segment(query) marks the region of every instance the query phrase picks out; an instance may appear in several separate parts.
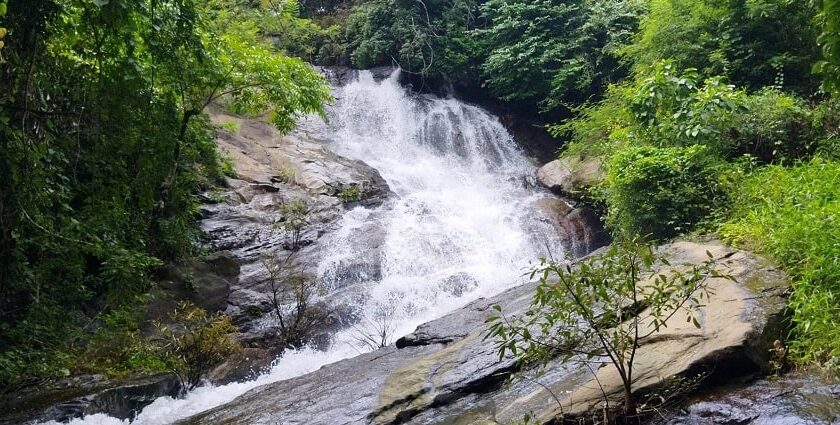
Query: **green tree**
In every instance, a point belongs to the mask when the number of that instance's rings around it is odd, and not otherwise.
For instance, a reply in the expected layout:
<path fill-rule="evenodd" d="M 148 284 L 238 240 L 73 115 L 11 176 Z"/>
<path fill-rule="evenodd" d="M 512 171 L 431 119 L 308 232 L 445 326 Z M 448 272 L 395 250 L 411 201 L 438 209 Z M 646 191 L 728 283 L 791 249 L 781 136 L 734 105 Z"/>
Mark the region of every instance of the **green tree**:
<path fill-rule="evenodd" d="M 457 81 L 470 73 L 466 66 L 472 61 L 476 49 L 468 31 L 475 25 L 477 4 L 475 0 L 372 0 L 363 3 L 354 8 L 348 19 L 345 34 L 349 55 L 354 66 L 365 68 L 380 65 L 398 65 L 409 75 L 424 83 L 426 79 L 442 84 Z"/>
<path fill-rule="evenodd" d="M 625 50 L 638 72 L 663 60 L 672 60 L 678 68 L 697 68 L 703 78 L 721 76 L 741 87 L 752 89 L 774 86 L 792 89 L 805 95 L 811 95 L 816 87 L 810 68 L 819 55 L 815 42 L 817 34 L 813 22 L 815 10 L 805 2 L 793 0 L 651 0 L 649 14 L 642 22 L 637 41 Z"/>
<path fill-rule="evenodd" d="M 236 328 L 229 317 L 221 314 L 210 315 L 206 311 L 187 302 L 182 302 L 169 315 L 170 324 L 155 323 L 158 334 L 153 343 L 154 350 L 161 360 L 180 380 L 185 390 L 191 390 L 199 385 L 203 376 L 232 355 L 240 351 L 241 347 L 233 338 Z"/>
<path fill-rule="evenodd" d="M 617 80 L 625 75 L 625 70 L 618 59 L 618 51 L 630 41 L 637 27 L 639 16 L 643 10 L 643 3 L 634 1 L 574 0 L 488 0 L 480 6 L 488 25 L 475 31 L 475 36 L 488 54 L 482 66 L 483 80 L 486 87 L 503 100 L 537 102 L 544 111 L 583 101 L 594 95 L 600 95 L 608 82 Z"/>
<path fill-rule="evenodd" d="M 840 93 L 840 1 L 834 0 L 814 0 L 813 3 L 820 8 L 819 20 L 822 25 L 822 32 L 817 40 L 821 48 L 824 59 L 816 64 L 815 69 L 823 78 L 823 88 L 828 92 L 835 94 Z"/>
<path fill-rule="evenodd" d="M 515 317 L 506 317 L 499 305 L 493 307 L 498 314 L 489 318 L 488 337 L 495 338 L 501 359 L 510 354 L 525 365 L 543 365 L 555 358 L 584 364 L 592 370 L 591 364 L 604 362 L 612 366 L 622 381 L 624 392 L 624 418 L 629 419 L 638 415 L 633 395 L 633 370 L 637 352 L 642 341 L 666 327 L 674 315 L 683 314 L 699 328 L 700 323 L 695 316 L 701 305 L 707 276 L 732 279 L 716 271 L 712 255 L 704 264 L 687 266 L 683 271 L 676 267 L 663 269 L 668 271 L 653 272 L 653 264 L 669 266 L 668 259 L 635 237 L 616 241 L 605 254 L 584 260 L 574 266 L 545 260 L 529 276 L 540 278 L 530 309 Z"/>
<path fill-rule="evenodd" d="M 0 190 L 0 341 L 0 380 L 5 381 L 26 374 L 49 374 L 63 368 L 86 338 L 80 325 L 124 303 L 130 303 L 149 288 L 148 273 L 164 261 L 176 261 L 195 254 L 198 234 L 196 191 L 222 177 L 211 126 L 201 113 L 208 104 L 224 99 L 240 112 L 270 111 L 272 121 L 282 130 L 289 130 L 300 113 L 319 112 L 330 94 L 323 80 L 304 62 L 275 54 L 236 1 L 201 2 L 190 0 L 100 1 L 72 0 L 10 0 L 0 26 L 7 28 L 0 66 Z"/>

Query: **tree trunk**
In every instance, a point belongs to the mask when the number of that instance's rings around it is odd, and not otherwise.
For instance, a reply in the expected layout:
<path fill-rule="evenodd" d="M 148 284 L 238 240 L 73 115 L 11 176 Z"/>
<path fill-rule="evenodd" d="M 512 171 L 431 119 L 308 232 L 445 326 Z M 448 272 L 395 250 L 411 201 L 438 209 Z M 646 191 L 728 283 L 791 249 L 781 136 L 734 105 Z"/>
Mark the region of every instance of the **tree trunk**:
<path fill-rule="evenodd" d="M 632 393 L 630 385 L 625 385 L 624 390 L 624 413 L 625 419 L 627 423 L 638 423 L 638 418 L 636 405 Z"/>

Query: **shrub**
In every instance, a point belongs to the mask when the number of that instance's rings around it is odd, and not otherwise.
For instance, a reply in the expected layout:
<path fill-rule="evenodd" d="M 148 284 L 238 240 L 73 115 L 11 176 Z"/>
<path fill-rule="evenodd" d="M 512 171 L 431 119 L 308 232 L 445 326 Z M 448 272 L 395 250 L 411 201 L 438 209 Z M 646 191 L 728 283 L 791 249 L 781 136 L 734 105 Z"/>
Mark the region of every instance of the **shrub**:
<path fill-rule="evenodd" d="M 296 200 L 289 203 L 283 204 L 278 211 L 282 218 L 279 227 L 287 233 L 290 238 L 288 249 L 295 251 L 301 249 L 302 236 L 302 232 L 309 223 L 309 209 L 305 201 L 301 200 Z"/>
<path fill-rule="evenodd" d="M 360 185 L 356 184 L 352 184 L 339 191 L 338 196 L 346 203 L 351 203 L 358 202 L 364 199 L 366 192 L 364 187 Z"/>
<path fill-rule="evenodd" d="M 719 177 L 723 166 L 702 144 L 683 148 L 679 147 L 667 148 L 643 147 L 628 148 L 617 153 L 610 163 L 604 194 L 608 209 L 608 222 L 615 230 L 648 235 L 656 239 L 665 239 L 688 231 L 696 224 L 708 216 L 718 203 L 723 202 L 723 192 Z"/>
<path fill-rule="evenodd" d="M 285 164 L 279 167 L 279 178 L 282 183 L 291 184 L 295 183 L 296 179 L 296 171 L 294 167 L 290 164 Z"/>
<path fill-rule="evenodd" d="M 628 100 L 628 106 L 634 119 L 631 127 L 633 135 L 658 146 L 683 146 L 702 143 L 708 144 L 718 139 L 721 134 L 721 117 L 739 111 L 742 107 L 743 93 L 737 90 L 731 85 L 725 84 L 723 79 L 719 77 L 708 78 L 702 85 L 698 71 L 689 67 L 681 72 L 667 61 L 659 63 L 651 69 L 650 75 L 636 84 Z"/>
<path fill-rule="evenodd" d="M 810 66 L 820 57 L 816 41 L 818 31 L 813 21 L 815 9 L 806 1 L 780 0 L 736 0 L 720 1 L 698 0 L 650 0 L 650 12 L 643 21 L 635 43 L 625 50 L 626 58 L 632 62 L 637 70 L 664 59 L 672 59 L 680 67 L 697 67 L 704 77 L 720 75 L 740 86 L 754 89 L 774 85 L 806 94 L 812 93 L 817 83 Z"/>
<path fill-rule="evenodd" d="M 792 167 L 772 166 L 762 169 L 746 179 L 735 192 L 731 218 L 718 229 L 725 239 L 765 254 L 779 262 L 792 277 L 794 290 L 791 300 L 795 339 L 790 348 L 795 358 L 803 363 L 837 361 L 840 357 L 840 329 L 837 325 L 837 319 L 840 315 L 840 226 L 840 163 L 817 158 Z"/>
<path fill-rule="evenodd" d="M 221 314 L 214 315 L 188 302 L 182 302 L 170 315 L 171 325 L 156 323 L 159 336 L 156 347 L 159 355 L 172 372 L 176 374 L 187 390 L 193 389 L 200 383 L 202 376 L 242 348 L 230 336 L 237 331 L 229 317 Z"/>
<path fill-rule="evenodd" d="M 719 145 L 721 153 L 731 157 L 746 154 L 756 157 L 760 162 L 769 163 L 804 157 L 816 149 L 820 123 L 812 118 L 812 110 L 798 97 L 773 89 L 768 89 L 753 95 L 743 97 L 743 108 L 735 113 L 725 115 L 722 119 L 726 128 L 721 130 L 722 136 Z"/>
<path fill-rule="evenodd" d="M 323 292 L 323 286 L 321 282 L 305 271 L 306 264 L 299 263 L 295 256 L 296 252 L 292 250 L 286 257 L 280 257 L 270 254 L 263 256 L 261 260 L 268 273 L 268 282 L 270 291 L 268 295 L 268 300 L 272 305 L 279 329 L 279 335 L 286 346 L 296 348 L 302 347 L 310 338 L 315 331 L 326 323 L 328 319 L 328 311 L 324 304 L 318 302 L 318 298 Z"/>
<path fill-rule="evenodd" d="M 100 316 L 102 326 L 93 334 L 84 351 L 78 358 L 74 372 L 103 373 L 113 376 L 122 376 L 132 373 L 144 373 L 166 371 L 166 365 L 157 355 L 153 347 L 141 338 L 139 318 L 142 313 L 143 297 L 138 297 L 136 306 L 123 306 Z"/>
<path fill-rule="evenodd" d="M 815 107 L 812 114 L 812 126 L 817 134 L 817 142 L 816 153 L 826 158 L 840 159 L 840 102 L 836 99 L 832 99 L 821 103 Z"/>

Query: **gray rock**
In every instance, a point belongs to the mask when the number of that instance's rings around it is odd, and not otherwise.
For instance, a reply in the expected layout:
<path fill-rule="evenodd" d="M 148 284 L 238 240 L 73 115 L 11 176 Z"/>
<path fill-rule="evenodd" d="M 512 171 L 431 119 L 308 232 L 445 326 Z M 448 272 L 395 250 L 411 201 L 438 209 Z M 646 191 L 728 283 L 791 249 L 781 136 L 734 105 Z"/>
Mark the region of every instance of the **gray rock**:
<path fill-rule="evenodd" d="M 512 358 L 499 359 L 492 341 L 483 340 L 486 318 L 493 314 L 491 305 L 502 304 L 507 314 L 523 311 L 530 303 L 535 285 L 529 283 L 488 300 L 481 299 L 444 317 L 420 326 L 415 333 L 400 339 L 396 344 L 374 352 L 326 366 L 310 374 L 254 389 L 231 403 L 182 422 L 193 424 L 255 424 L 259 423 L 310 424 L 436 424 L 451 423 L 478 424 L 509 423 L 531 412 L 544 424 L 560 415 L 559 399 L 566 415 L 579 415 L 599 407 L 603 395 L 596 390 L 592 373 L 576 364 L 552 363 L 538 380 L 520 380 L 511 386 L 502 384 L 518 367 Z M 672 376 L 711 370 L 715 380 L 730 378 L 745 370 L 756 371 L 766 367 L 771 343 L 781 333 L 788 281 L 785 275 L 758 257 L 711 243 L 705 244 L 678 242 L 662 248 L 675 264 L 703 262 L 708 251 L 719 260 L 719 270 L 735 277 L 736 283 L 725 279 L 710 279 L 711 295 L 700 315 L 702 327 L 699 331 L 681 317 L 668 323 L 668 328 L 643 343 L 639 350 L 634 386 L 642 392 L 656 388 Z M 621 397 L 621 384 L 611 368 L 604 366 L 596 371 L 609 399 L 618 404 Z"/>
<path fill-rule="evenodd" d="M 64 422 L 81 416 L 103 413 L 122 419 L 131 419 L 141 410 L 159 397 L 168 396 L 174 397 L 179 395 L 183 388 L 179 380 L 174 375 L 159 375 L 157 376 L 114 381 L 110 381 L 100 376 L 85 376 L 72 378 L 42 387 L 38 387 L 36 393 L 22 393 L 13 398 L 4 400 L 0 408 L 0 424 L 5 425 L 19 424 L 31 421 L 51 421 Z"/>
<path fill-rule="evenodd" d="M 840 384 L 817 375 L 804 372 L 795 372 L 784 376 L 730 385 L 723 388 L 703 392 L 691 398 L 685 407 L 667 414 L 664 418 L 652 422 L 653 425 L 724 424 L 729 425 L 751 424 L 760 425 L 799 425 L 840 424 Z"/>
<path fill-rule="evenodd" d="M 586 196 L 589 189 L 604 179 L 604 171 L 601 166 L 600 159 L 596 157 L 567 157 L 550 162 L 539 169 L 537 173 L 537 179 L 544 186 L 558 194 L 572 198 L 579 199 Z"/>
<path fill-rule="evenodd" d="M 573 201 L 561 198 L 546 198 L 538 200 L 536 204 L 538 214 L 553 225 L 558 236 L 562 241 L 564 246 L 568 247 L 571 258 L 581 257 L 593 251 L 610 243 L 610 236 L 604 227 L 600 217 L 593 209 L 585 206 L 579 206 Z"/>

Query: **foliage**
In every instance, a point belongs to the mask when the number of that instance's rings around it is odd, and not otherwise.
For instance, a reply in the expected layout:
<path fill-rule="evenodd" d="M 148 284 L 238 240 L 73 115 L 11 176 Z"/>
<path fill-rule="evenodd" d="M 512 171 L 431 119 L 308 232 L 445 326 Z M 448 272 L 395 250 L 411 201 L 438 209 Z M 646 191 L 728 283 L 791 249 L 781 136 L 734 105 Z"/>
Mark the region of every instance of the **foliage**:
<path fill-rule="evenodd" d="M 268 282 L 270 289 L 269 300 L 273 308 L 275 318 L 279 326 L 279 333 L 285 345 L 295 348 L 300 348 L 307 342 L 313 331 L 317 329 L 327 321 L 327 311 L 324 305 L 317 305 L 316 298 L 323 290 L 319 281 L 306 273 L 304 265 L 298 263 L 295 255 L 297 251 L 291 251 L 286 257 L 280 258 L 270 255 L 262 257 L 262 262 L 268 273 Z"/>
<path fill-rule="evenodd" d="M 701 327 L 696 315 L 705 294 L 706 277 L 725 277 L 714 269 L 715 263 L 711 255 L 705 263 L 653 273 L 654 264 L 670 266 L 666 258 L 634 237 L 615 242 L 607 253 L 581 261 L 574 266 L 545 260 L 531 272 L 531 278 L 539 277 L 539 284 L 529 309 L 521 315 L 511 318 L 504 316 L 500 306 L 493 306 L 498 315 L 489 318 L 488 337 L 495 338 L 500 357 L 510 354 L 525 364 L 544 365 L 553 358 L 576 362 L 594 371 L 602 361 L 611 364 L 622 380 L 624 391 L 624 413 L 628 418 L 637 414 L 636 405 L 632 396 L 635 358 L 641 341 L 660 331 L 678 314 L 686 314 L 686 319 Z"/>
<path fill-rule="evenodd" d="M 608 86 L 604 98 L 596 102 L 582 104 L 573 110 L 575 118 L 559 124 L 548 126 L 549 133 L 556 138 L 570 140 L 562 149 L 563 155 L 592 155 L 603 158 L 607 158 L 617 149 L 631 142 L 629 134 L 634 117 L 629 107 L 629 99 L 634 88 L 630 84 L 613 85 Z"/>
<path fill-rule="evenodd" d="M 0 199 L 0 335 L 0 363 L 17 365 L 6 379 L 55 375 L 66 365 L 49 357 L 69 357 L 82 326 L 98 315 L 131 303 L 150 286 L 149 272 L 165 261 L 179 261 L 196 253 L 198 205 L 195 194 L 223 176 L 209 121 L 201 115 L 205 106 L 224 96 L 241 112 L 271 112 L 272 121 L 282 130 L 291 129 L 298 114 L 319 112 L 330 94 L 323 81 L 306 63 L 274 53 L 242 8 L 234 1 L 153 0 L 135 1 L 34 0 L 9 2 L 2 26 L 7 29 L 0 66 Z"/>
<path fill-rule="evenodd" d="M 643 79 L 637 84 L 629 105 L 636 124 L 635 136 L 639 136 L 659 146 L 683 146 L 712 141 L 721 134 L 715 121 L 723 114 L 735 112 L 740 105 L 741 97 L 732 85 L 724 84 L 720 78 L 710 78 L 701 86 L 698 81 L 699 77 L 695 69 L 688 69 L 678 76 L 671 63 L 663 62 L 654 67 L 649 77 Z"/>
<path fill-rule="evenodd" d="M 840 100 L 836 99 L 830 99 L 815 106 L 811 114 L 811 124 L 816 141 L 816 154 L 827 158 L 840 159 Z"/>
<path fill-rule="evenodd" d="M 464 76 L 476 50 L 474 41 L 468 33 L 476 21 L 476 0 L 369 0 L 355 7 L 348 19 L 345 31 L 346 47 L 354 66 L 365 68 L 380 65 L 399 65 L 407 74 L 419 76 L 422 81 L 427 78 L 444 82 L 452 82 Z"/>
<path fill-rule="evenodd" d="M 279 210 L 281 217 L 281 221 L 279 225 L 291 238 L 289 249 L 296 252 L 301 246 L 301 236 L 302 232 L 309 223 L 308 217 L 309 213 L 308 205 L 302 200 L 297 200 L 283 204 Z"/>
<path fill-rule="evenodd" d="M 101 320 L 103 326 L 93 334 L 80 356 L 80 361 L 73 372 L 104 373 L 114 376 L 122 376 L 130 374 L 169 371 L 166 362 L 161 359 L 153 346 L 140 335 L 139 326 L 139 318 L 141 314 L 138 307 L 143 306 L 143 297 L 137 300 L 136 305 L 126 305 L 102 315 Z"/>
<path fill-rule="evenodd" d="M 768 255 L 780 263 L 792 276 L 794 289 L 790 304 L 793 314 L 795 340 L 791 344 L 791 354 L 803 364 L 834 361 L 835 366 L 840 358 L 840 332 L 837 327 L 837 318 L 840 311 L 840 262 L 840 183 L 840 162 L 817 158 L 791 167 L 771 166 L 758 170 L 733 192 L 734 204 L 731 217 L 718 231 L 729 241 L 740 244 Z"/>
<path fill-rule="evenodd" d="M 619 148 L 635 145 L 673 146 L 706 145 L 715 153 L 730 159 L 750 155 L 762 163 L 780 162 L 796 160 L 832 146 L 836 137 L 837 107 L 831 101 L 812 106 L 795 95 L 770 88 L 749 94 L 723 83 L 719 78 L 710 78 L 702 85 L 696 70 L 677 71 L 671 63 L 664 62 L 651 69 L 651 74 L 634 82 L 610 87 L 604 101 L 579 108 L 577 119 L 549 128 L 556 136 L 563 136 L 571 132 L 572 142 L 566 149 L 569 153 L 585 152 L 607 156 Z"/>
<path fill-rule="evenodd" d="M 242 348 L 231 338 L 236 329 L 229 317 L 221 314 L 214 315 L 188 302 L 182 302 L 170 315 L 171 324 L 155 323 L 160 335 L 155 342 L 157 352 L 169 369 L 179 377 L 185 389 L 192 390 L 200 383 L 202 376 Z"/>
<path fill-rule="evenodd" d="M 507 101 L 538 101 L 542 110 L 552 110 L 571 102 L 578 102 L 601 93 L 606 84 L 623 76 L 625 71 L 618 59 L 618 50 L 629 42 L 638 24 L 639 15 L 643 12 L 643 3 L 636 1 L 588 0 L 567 1 L 549 0 L 526 1 L 521 0 L 488 0 L 481 5 L 482 17 L 488 21 L 487 26 L 476 30 L 475 36 L 487 54 L 481 67 L 485 86 L 500 98 Z"/>
<path fill-rule="evenodd" d="M 5 45 L 4 39 L 9 29 L 0 25 L 0 62 L 2 62 L 2 50 Z M 4 1 L 0 1 L 0 18 L 4 18 L 6 16 L 8 7 L 7 0 L 2 0 Z"/>
<path fill-rule="evenodd" d="M 822 26 L 822 31 L 817 40 L 821 48 L 824 60 L 820 61 L 815 64 L 814 70 L 823 77 L 823 84 L 822 88 L 827 92 L 834 94 L 840 93 L 840 1 L 834 0 L 814 0 L 813 3 L 818 7 L 820 11 L 818 19 Z"/>
<path fill-rule="evenodd" d="M 338 195 L 345 203 L 349 203 L 358 202 L 364 199 L 366 193 L 365 189 L 362 185 L 356 184 L 351 184 L 340 191 Z"/>
<path fill-rule="evenodd" d="M 289 164 L 281 166 L 279 170 L 279 177 L 282 182 L 288 184 L 293 184 L 296 180 L 296 172 L 295 167 Z"/>
<path fill-rule="evenodd" d="M 649 14 L 642 22 L 637 41 L 624 51 L 638 71 L 667 59 L 673 60 L 678 68 L 697 68 L 703 78 L 722 76 L 738 86 L 753 89 L 772 86 L 790 89 L 809 96 L 817 86 L 809 69 L 819 55 L 815 41 L 817 34 L 813 25 L 814 9 L 802 0 L 651 0 Z"/>
<path fill-rule="evenodd" d="M 335 65 L 344 63 L 341 26 L 334 24 L 326 26 L 303 16 L 301 4 L 295 0 L 262 0 L 262 7 L 255 10 L 261 31 L 270 36 L 277 47 L 288 55 L 299 57 L 311 63 L 316 63 L 322 65 Z"/>
<path fill-rule="evenodd" d="M 720 150 L 729 157 L 735 157 L 746 154 L 753 156 L 763 163 L 777 162 L 802 158 L 815 152 L 821 139 L 826 136 L 822 121 L 802 99 L 775 89 L 766 89 L 752 95 L 743 97 L 743 110 L 721 117 Z"/>
<path fill-rule="evenodd" d="M 608 208 L 608 222 L 614 230 L 649 235 L 656 239 L 665 239 L 689 231 L 725 199 L 725 191 L 721 183 L 722 164 L 703 145 L 686 147 L 657 148 L 653 147 L 632 147 L 619 151 L 610 162 L 608 176 L 605 182 L 605 196 Z"/>

